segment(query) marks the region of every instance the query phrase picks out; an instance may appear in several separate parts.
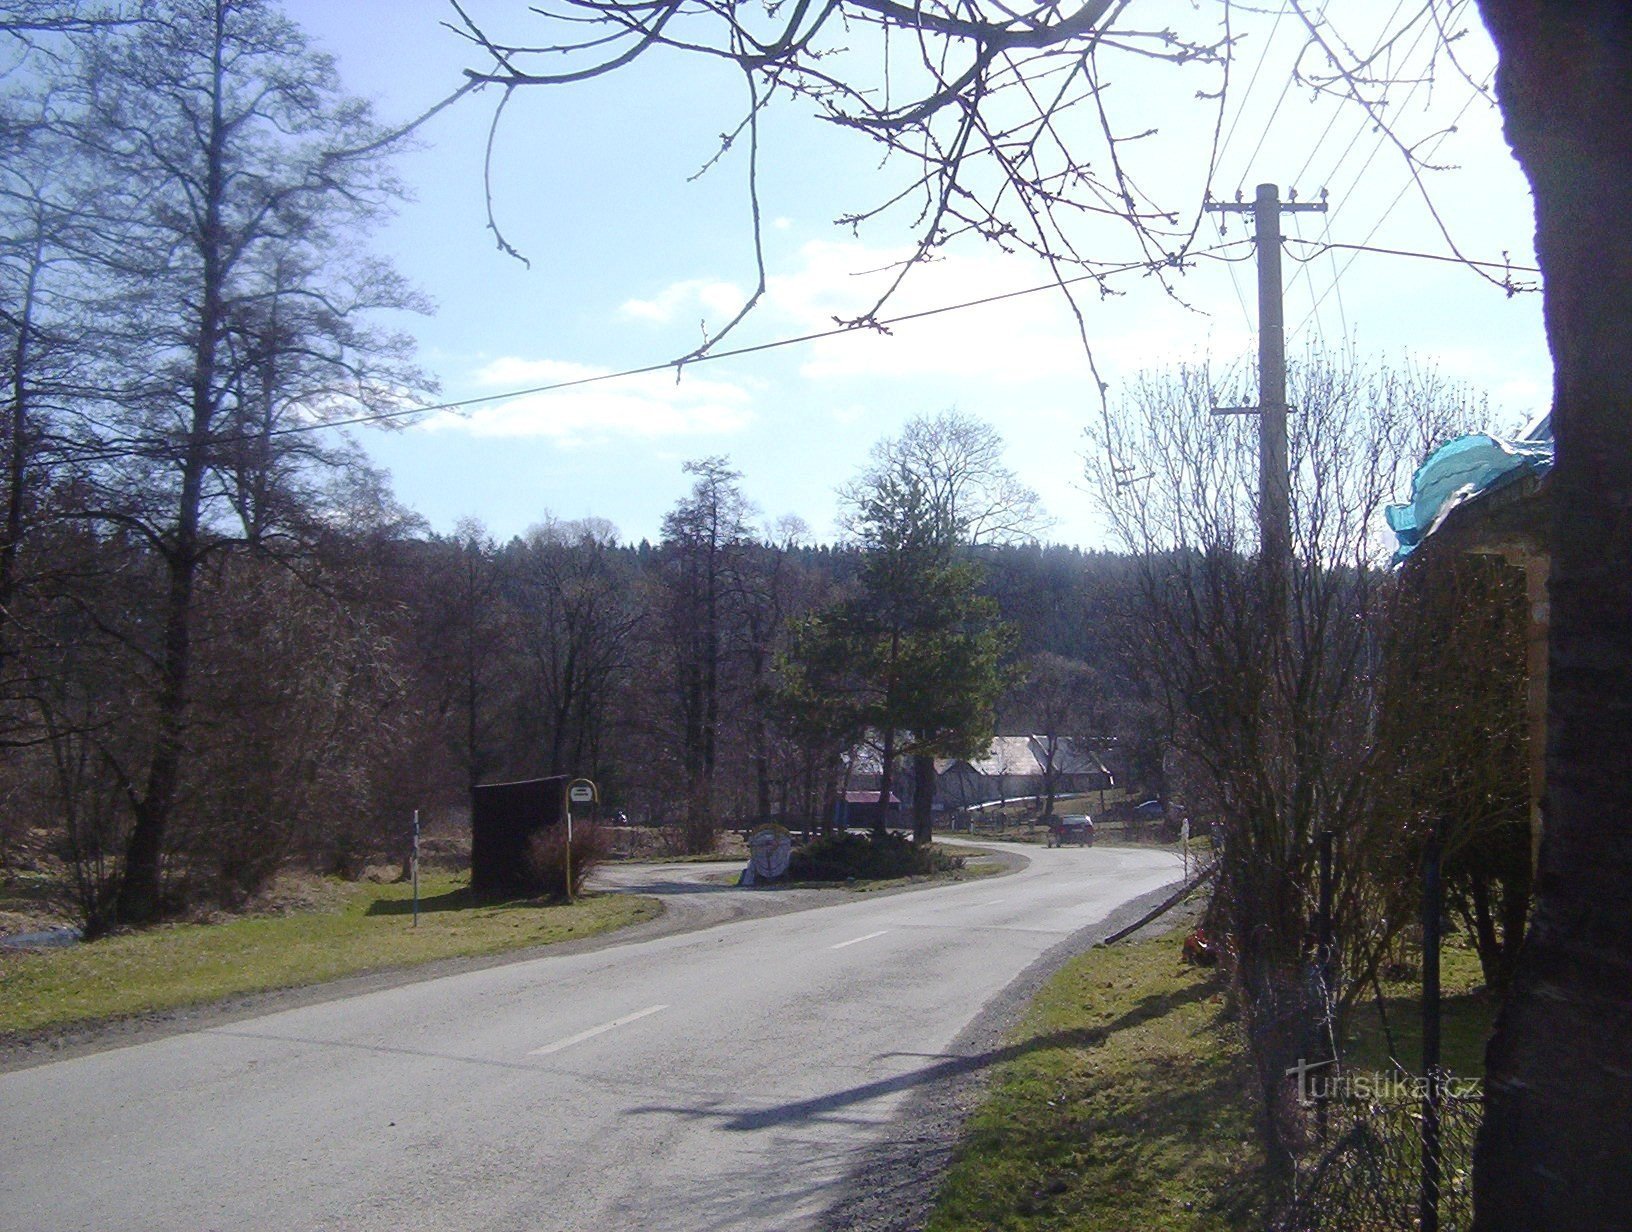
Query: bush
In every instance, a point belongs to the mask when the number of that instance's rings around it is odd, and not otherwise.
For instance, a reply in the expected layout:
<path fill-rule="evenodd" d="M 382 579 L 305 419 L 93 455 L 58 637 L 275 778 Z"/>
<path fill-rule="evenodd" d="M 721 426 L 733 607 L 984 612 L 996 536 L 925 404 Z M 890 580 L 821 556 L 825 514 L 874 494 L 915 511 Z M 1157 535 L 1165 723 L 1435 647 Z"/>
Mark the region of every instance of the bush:
<path fill-rule="evenodd" d="M 934 846 L 919 847 L 903 835 L 887 834 L 881 838 L 839 832 L 795 849 L 790 860 L 788 879 L 800 881 L 880 880 L 958 870 L 965 866 L 963 857 L 949 855 Z"/>
<path fill-rule="evenodd" d="M 526 866 L 527 882 L 526 892 L 529 896 L 563 899 L 567 898 L 566 877 L 566 827 L 561 823 L 540 830 L 528 843 Z M 610 837 L 598 824 L 578 823 L 573 826 L 571 854 L 572 895 L 580 894 L 584 878 L 605 860 L 610 852 Z"/>

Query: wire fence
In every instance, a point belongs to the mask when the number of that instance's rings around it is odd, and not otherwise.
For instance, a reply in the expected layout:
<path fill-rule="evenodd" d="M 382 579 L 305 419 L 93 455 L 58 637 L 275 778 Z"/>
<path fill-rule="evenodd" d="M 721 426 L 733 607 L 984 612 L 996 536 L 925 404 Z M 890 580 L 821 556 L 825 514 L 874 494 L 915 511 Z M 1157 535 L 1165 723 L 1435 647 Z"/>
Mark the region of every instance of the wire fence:
<path fill-rule="evenodd" d="M 1299 1161 L 1295 1202 L 1278 1227 L 1280 1232 L 1416 1232 L 1421 1226 L 1423 1113 L 1420 1099 L 1403 1090 L 1365 1097 L 1335 1097 L 1325 1101 L 1326 1134 Z M 1458 1093 L 1459 1084 L 1453 1080 L 1440 1101 L 1438 1227 L 1441 1232 L 1466 1232 L 1472 1224 L 1471 1172 L 1474 1141 L 1482 1114 L 1482 1098 L 1476 1094 Z"/>

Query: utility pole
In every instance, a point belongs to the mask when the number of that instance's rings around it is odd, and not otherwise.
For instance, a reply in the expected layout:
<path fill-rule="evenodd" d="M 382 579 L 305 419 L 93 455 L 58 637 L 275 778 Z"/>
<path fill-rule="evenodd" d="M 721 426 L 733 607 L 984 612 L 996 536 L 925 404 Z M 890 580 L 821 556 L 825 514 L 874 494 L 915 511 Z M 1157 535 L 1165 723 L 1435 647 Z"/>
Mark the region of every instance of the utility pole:
<path fill-rule="evenodd" d="M 1324 212 L 1327 208 L 1324 189 L 1321 202 L 1280 201 L 1277 184 L 1259 184 L 1253 202 L 1207 202 L 1207 211 L 1253 214 L 1257 253 L 1259 302 L 1259 399 L 1257 407 L 1215 408 L 1215 414 L 1259 414 L 1259 522 L 1261 557 L 1278 605 L 1284 595 L 1291 564 L 1291 526 L 1289 493 L 1286 384 L 1280 217 L 1282 212 Z"/>

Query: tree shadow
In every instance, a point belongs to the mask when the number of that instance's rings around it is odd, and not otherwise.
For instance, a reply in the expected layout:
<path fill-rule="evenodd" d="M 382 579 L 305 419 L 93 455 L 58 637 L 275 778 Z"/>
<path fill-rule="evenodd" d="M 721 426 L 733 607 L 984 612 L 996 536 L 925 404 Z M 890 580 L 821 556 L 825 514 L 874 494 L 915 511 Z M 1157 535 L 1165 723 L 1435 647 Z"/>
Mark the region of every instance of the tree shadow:
<path fill-rule="evenodd" d="M 597 883 L 596 888 L 598 892 L 614 894 L 645 895 L 653 894 L 666 895 L 716 894 L 743 889 L 735 884 L 713 883 L 673 880 L 643 882 L 628 885 L 604 886 Z"/>
<path fill-rule="evenodd" d="M 1352 1066 L 1365 1066 L 1382 1071 L 1390 1069 L 1396 1061 L 1405 1069 L 1415 1073 L 1420 1063 L 1422 1036 L 1422 1009 L 1419 991 L 1385 996 L 1381 1016 L 1375 1001 L 1358 1004 L 1351 1017 L 1345 1042 L 1345 1061 Z M 1484 1073 L 1484 1051 L 1500 1000 L 1486 988 L 1479 988 L 1442 996 L 1440 1003 L 1441 1031 L 1441 1064 L 1450 1072 L 1465 1076 L 1478 1076 Z"/>
<path fill-rule="evenodd" d="M 954 1079 L 1034 1052 L 1057 1048 L 1086 1050 L 1099 1046 L 1116 1033 L 1165 1015 L 1182 1006 L 1211 998 L 1217 990 L 1209 983 L 1197 983 L 1176 994 L 1150 994 L 1110 1023 L 1094 1027 L 1054 1032 L 1017 1043 L 962 1056 L 935 1056 L 929 1064 L 902 1074 L 807 1099 L 766 1108 L 734 1111 L 721 1109 L 654 1105 L 632 1108 L 632 1113 L 667 1114 L 694 1119 L 716 1119 L 725 1130 L 748 1132 L 835 1119 L 833 1114 L 872 1100 Z"/>
<path fill-rule="evenodd" d="M 534 908 L 554 904 L 546 900 L 476 894 L 467 886 L 431 896 L 422 896 L 419 900 L 419 912 L 426 913 L 460 911 L 478 908 L 497 910 Z M 414 904 L 411 898 L 387 900 L 377 900 L 369 905 L 364 914 L 368 916 L 401 916 L 414 914 Z"/>

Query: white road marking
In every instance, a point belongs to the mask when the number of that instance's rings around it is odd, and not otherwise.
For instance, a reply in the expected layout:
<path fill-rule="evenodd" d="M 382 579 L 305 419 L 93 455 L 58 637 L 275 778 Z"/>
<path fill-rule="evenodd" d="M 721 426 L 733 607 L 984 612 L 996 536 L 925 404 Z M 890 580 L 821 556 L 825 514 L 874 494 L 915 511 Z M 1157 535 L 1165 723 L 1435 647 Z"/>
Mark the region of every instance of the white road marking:
<path fill-rule="evenodd" d="M 931 908 L 935 913 L 955 912 L 963 912 L 1008 901 L 1008 897 L 1003 897 L 969 903 L 952 903 Z"/>
<path fill-rule="evenodd" d="M 617 1028 L 631 1023 L 669 1008 L 667 1004 L 658 1004 L 632 1013 L 530 1051 L 528 1055 L 538 1056 L 552 1054 Z"/>
<path fill-rule="evenodd" d="M 890 930 L 886 929 L 864 935 L 829 947 L 832 950 L 842 949 L 886 934 Z"/>

